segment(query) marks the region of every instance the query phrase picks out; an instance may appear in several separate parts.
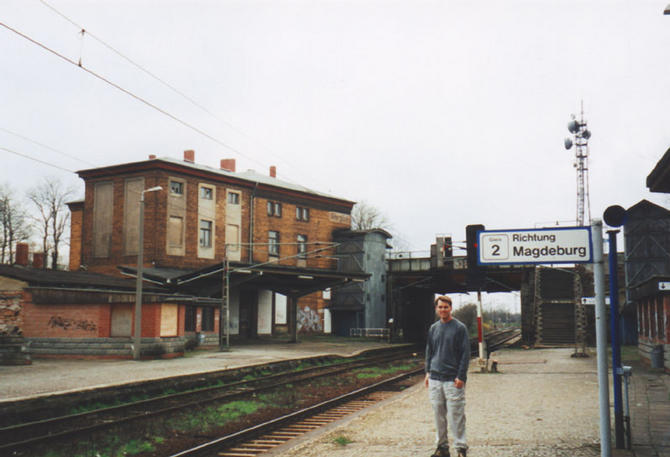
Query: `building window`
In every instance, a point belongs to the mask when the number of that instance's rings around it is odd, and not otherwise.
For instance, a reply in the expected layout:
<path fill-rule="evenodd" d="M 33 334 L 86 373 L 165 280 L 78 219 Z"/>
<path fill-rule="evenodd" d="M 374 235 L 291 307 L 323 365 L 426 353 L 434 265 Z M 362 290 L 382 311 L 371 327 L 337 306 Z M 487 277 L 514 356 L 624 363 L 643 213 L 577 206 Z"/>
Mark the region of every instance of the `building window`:
<path fill-rule="evenodd" d="M 170 180 L 170 193 L 174 195 L 183 195 L 184 191 L 184 182 L 174 181 Z"/>
<path fill-rule="evenodd" d="M 202 220 L 200 222 L 200 247 L 210 248 L 212 245 L 212 221 Z"/>
<path fill-rule="evenodd" d="M 228 203 L 230 204 L 239 205 L 240 198 L 240 194 L 237 192 L 228 192 Z"/>
<path fill-rule="evenodd" d="M 297 234 L 297 244 L 298 258 L 303 259 L 307 258 L 307 237 L 308 236 L 299 234 L 298 236 Z"/>
<path fill-rule="evenodd" d="M 214 331 L 214 308 L 207 307 L 202 308 L 202 312 L 201 331 Z"/>
<path fill-rule="evenodd" d="M 276 202 L 268 201 L 267 204 L 267 212 L 269 216 L 281 217 L 282 211 L 281 203 L 280 202 Z"/>
<path fill-rule="evenodd" d="M 268 252 L 270 256 L 279 256 L 279 232 L 275 231 L 268 231 Z"/>
<path fill-rule="evenodd" d="M 296 207 L 296 219 L 302 221 L 309 221 L 309 208 L 301 207 Z"/>
<path fill-rule="evenodd" d="M 196 329 L 196 315 L 197 309 L 193 306 L 187 306 L 185 310 L 185 317 L 184 330 L 188 332 L 194 332 Z"/>
<path fill-rule="evenodd" d="M 202 186 L 201 188 L 200 186 L 200 198 L 206 200 L 212 200 L 213 198 L 213 188 L 209 187 Z"/>
<path fill-rule="evenodd" d="M 331 290 L 332 289 L 328 288 L 322 291 L 322 298 L 325 300 L 330 300 L 331 298 Z"/>

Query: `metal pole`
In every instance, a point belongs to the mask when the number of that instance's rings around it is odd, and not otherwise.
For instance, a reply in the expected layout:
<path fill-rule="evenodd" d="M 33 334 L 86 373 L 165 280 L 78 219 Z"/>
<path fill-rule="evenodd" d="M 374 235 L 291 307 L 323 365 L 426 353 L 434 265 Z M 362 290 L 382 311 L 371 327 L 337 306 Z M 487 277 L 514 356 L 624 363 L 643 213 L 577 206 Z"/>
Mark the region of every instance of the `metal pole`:
<path fill-rule="evenodd" d="M 626 449 L 630 450 L 632 446 L 631 431 L 630 417 L 629 398 L 629 389 L 630 377 L 632 374 L 632 367 L 628 366 L 623 366 L 622 368 L 624 379 L 625 391 L 625 399 L 624 406 L 625 404 L 624 415 L 625 428 L 626 432 L 625 434 L 626 438 Z"/>
<path fill-rule="evenodd" d="M 230 284 L 229 261 L 226 255 L 225 265 L 226 283 L 226 349 L 229 350 L 230 348 Z"/>
<path fill-rule="evenodd" d="M 603 253 L 602 220 L 594 219 L 592 223 L 592 242 L 594 253 L 595 306 L 597 357 L 599 396 L 600 425 L 601 457 L 611 457 L 611 438 L 608 383 L 607 350 L 607 321 L 605 302 L 605 285 Z"/>
<path fill-rule="evenodd" d="M 622 405 L 622 386 L 621 377 L 622 373 L 621 362 L 621 351 L 619 339 L 619 321 L 618 298 L 617 235 L 620 230 L 608 230 L 609 253 L 608 257 L 609 265 L 610 307 L 610 323 L 612 358 L 612 368 L 614 403 L 615 445 L 617 449 L 624 449 L 624 429 Z"/>
<path fill-rule="evenodd" d="M 143 247 L 144 219 L 144 192 L 142 190 L 139 205 L 140 203 L 139 214 L 139 231 L 137 267 L 136 282 L 135 320 L 133 351 L 133 356 L 134 360 L 140 360 L 141 356 L 141 335 L 142 305 L 142 292 L 143 260 Z"/>
<path fill-rule="evenodd" d="M 477 297 L 478 297 L 477 312 L 478 339 L 479 363 L 481 365 L 483 365 L 484 357 L 483 338 L 482 317 L 482 307 L 481 290 L 478 290 Z"/>

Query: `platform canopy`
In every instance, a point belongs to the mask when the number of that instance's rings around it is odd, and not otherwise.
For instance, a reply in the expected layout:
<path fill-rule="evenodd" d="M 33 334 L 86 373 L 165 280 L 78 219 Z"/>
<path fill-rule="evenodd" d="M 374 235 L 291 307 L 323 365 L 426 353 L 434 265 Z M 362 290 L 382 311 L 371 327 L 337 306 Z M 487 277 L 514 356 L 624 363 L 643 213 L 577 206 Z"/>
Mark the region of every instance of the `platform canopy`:
<path fill-rule="evenodd" d="M 368 279 L 370 275 L 363 273 L 344 273 L 325 269 L 303 268 L 266 263 L 254 265 L 237 262 L 230 262 L 228 266 L 229 288 L 239 287 L 265 289 L 273 291 L 287 296 L 298 297 L 352 282 L 362 282 Z M 221 297 L 226 274 L 224 264 L 218 263 L 204 268 L 192 270 L 184 270 L 153 268 L 143 269 L 143 277 L 150 282 L 160 283 L 169 288 L 176 291 L 200 296 Z M 120 270 L 125 274 L 135 276 L 137 271 L 135 267 L 121 266 Z"/>

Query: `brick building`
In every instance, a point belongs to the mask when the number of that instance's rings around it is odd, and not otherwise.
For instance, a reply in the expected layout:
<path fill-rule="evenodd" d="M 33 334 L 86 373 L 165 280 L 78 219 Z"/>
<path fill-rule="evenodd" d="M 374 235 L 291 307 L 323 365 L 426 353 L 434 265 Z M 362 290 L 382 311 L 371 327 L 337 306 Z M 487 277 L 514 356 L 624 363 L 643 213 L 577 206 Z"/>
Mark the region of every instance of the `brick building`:
<path fill-rule="evenodd" d="M 252 171 L 236 172 L 234 159 L 221 160 L 219 169 L 196 164 L 194 151 L 185 151 L 183 160 L 150 156 L 148 160 L 80 171 L 79 175 L 85 182 L 85 201 L 71 203 L 71 236 L 70 269 L 113 275 L 135 275 L 139 240 L 140 196 L 143 190 L 159 186 L 163 190 L 144 193 L 144 279 L 168 291 L 203 298 L 221 299 L 227 283 L 229 300 L 228 321 L 220 320 L 222 307 L 185 304 L 183 328 L 186 337 L 197 335 L 199 341 L 214 343 L 219 337 L 219 323 L 223 322 L 232 336 L 246 337 L 287 332 L 293 336 L 301 330 L 322 331 L 328 318 L 328 299 L 324 297 L 324 289 L 356 279 L 365 279 L 366 274 L 338 273 L 333 238 L 334 230 L 349 228 L 353 202 L 321 193 L 277 179 L 275 167 L 271 167 L 267 176 Z"/>

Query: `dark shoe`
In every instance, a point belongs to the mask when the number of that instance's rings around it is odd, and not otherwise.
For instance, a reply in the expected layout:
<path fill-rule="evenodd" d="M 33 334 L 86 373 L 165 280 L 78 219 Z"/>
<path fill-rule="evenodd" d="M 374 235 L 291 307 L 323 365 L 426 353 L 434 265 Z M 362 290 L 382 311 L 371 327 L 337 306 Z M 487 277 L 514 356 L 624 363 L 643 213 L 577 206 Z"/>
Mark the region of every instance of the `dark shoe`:
<path fill-rule="evenodd" d="M 457 456 L 460 457 L 466 457 L 467 455 L 467 449 L 458 449 L 457 452 Z"/>
<path fill-rule="evenodd" d="M 431 457 L 450 457 L 449 449 L 448 446 L 439 446 Z"/>

